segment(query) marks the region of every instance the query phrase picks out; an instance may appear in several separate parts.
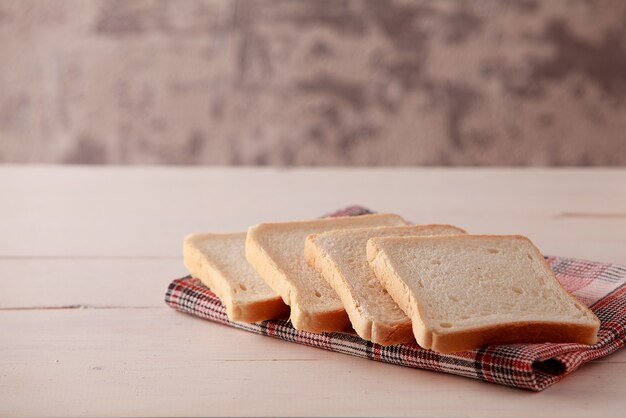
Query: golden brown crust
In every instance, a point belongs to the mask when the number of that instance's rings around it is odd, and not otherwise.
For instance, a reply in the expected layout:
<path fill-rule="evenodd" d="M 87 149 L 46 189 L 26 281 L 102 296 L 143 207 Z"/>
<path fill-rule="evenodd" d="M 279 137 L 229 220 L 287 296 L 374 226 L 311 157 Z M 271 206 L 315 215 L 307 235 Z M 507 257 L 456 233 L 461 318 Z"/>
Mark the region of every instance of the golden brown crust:
<path fill-rule="evenodd" d="M 290 308 L 286 305 L 285 305 L 280 296 L 276 296 L 275 298 L 262 301 L 258 301 L 242 304 L 233 305 L 233 315 L 228 317 L 231 321 L 235 321 L 253 323 L 274 319 L 285 318 L 289 316 Z"/>
<path fill-rule="evenodd" d="M 356 216 L 341 216 L 318 219 L 309 219 L 285 222 L 266 222 L 252 226 L 249 230 L 259 227 L 268 228 L 291 228 L 295 229 L 310 225 L 315 225 L 325 221 L 341 222 L 346 221 L 350 222 L 356 219 L 360 221 L 375 221 L 379 219 L 384 219 L 390 221 L 397 221 L 402 223 L 389 223 L 388 226 L 411 225 L 402 216 L 390 213 L 375 213 L 373 214 L 367 214 Z M 376 227 L 385 226 L 385 224 L 372 223 L 372 227 Z M 339 225 L 335 229 L 342 229 Z M 367 226 L 363 226 L 365 229 Z"/>
<path fill-rule="evenodd" d="M 233 288 L 231 282 L 226 278 L 224 273 L 212 262 L 210 257 L 200 251 L 193 242 L 197 236 L 212 236 L 216 239 L 223 238 L 243 238 L 246 233 L 231 233 L 229 234 L 194 234 L 185 238 L 183 249 L 184 263 L 193 277 L 198 279 L 216 295 L 224 306 L 229 320 L 233 321 L 253 323 L 283 317 L 289 312 L 289 307 L 285 305 L 279 295 L 261 300 L 251 301 L 236 300 L 233 296 Z"/>
<path fill-rule="evenodd" d="M 252 228 L 246 236 L 245 253 L 246 259 L 269 286 L 282 297 L 283 302 L 288 305 L 292 303 L 290 289 L 284 285 L 284 281 L 282 277 L 283 273 L 270 257 L 259 244 Z"/>
<path fill-rule="evenodd" d="M 535 343 L 565 343 L 596 344 L 600 320 L 585 306 L 578 301 L 576 302 L 580 309 L 588 312 L 594 320 L 595 324 L 539 321 L 518 321 L 443 333 L 430 329 L 421 319 L 423 315 L 417 300 L 385 259 L 385 255 L 376 244 L 376 238 L 369 240 L 367 246 L 368 260 L 376 275 L 392 297 L 400 307 L 413 321 L 413 329 L 417 342 L 424 348 L 443 353 L 457 352 L 475 349 L 488 344 Z M 555 281 L 561 286 L 544 257 L 533 243 L 526 237 L 518 235 L 510 235 L 506 237 L 530 242 L 535 252 L 535 256 L 544 263 L 546 269 Z M 476 235 L 457 235 L 454 239 L 476 239 Z M 479 235 L 486 238 L 504 237 L 497 235 Z M 423 239 L 430 239 L 433 237 L 419 237 Z"/>
<path fill-rule="evenodd" d="M 247 260 L 272 289 L 280 295 L 285 303 L 291 307 L 290 319 L 294 328 L 316 333 L 342 331 L 351 328 L 348 316 L 344 308 L 328 310 L 317 312 L 308 310 L 304 311 L 298 302 L 298 289 L 292 286 L 287 273 L 280 267 L 264 249 L 259 237 L 263 230 L 280 228 L 284 230 L 305 228 L 310 225 L 318 225 L 322 220 L 306 220 L 302 221 L 258 224 L 249 229 L 246 239 L 246 256 Z M 381 214 L 362 215 L 357 217 L 365 228 L 365 221 L 373 221 L 373 226 L 395 225 L 406 224 L 405 220 L 398 215 L 381 213 Z M 335 229 L 341 229 L 345 220 L 352 224 L 356 217 L 345 216 L 327 219 L 333 223 Z M 337 297 L 337 305 L 340 305 L 340 301 Z M 386 222 L 380 223 L 379 219 Z"/>
<path fill-rule="evenodd" d="M 415 340 L 412 329 L 412 325 L 410 321 L 405 323 L 391 325 L 375 321 L 372 323 L 371 336 L 371 341 L 379 344 L 385 346 L 414 342 Z"/>
<path fill-rule="evenodd" d="M 268 285 L 281 296 L 284 303 L 291 307 L 290 319 L 294 328 L 315 333 L 342 331 L 350 328 L 350 322 L 347 314 L 344 309 L 320 312 L 303 312 L 295 302 L 295 295 L 282 270 L 263 249 L 258 242 L 253 227 L 248 234 L 246 240 L 246 258 Z"/>
<path fill-rule="evenodd" d="M 587 306 L 582 303 L 572 294 L 567 291 L 556 277 L 553 271 L 548 262 L 531 240 L 526 237 L 521 237 L 524 239 L 529 241 L 533 247 L 538 257 L 543 263 L 546 269 L 549 273 L 553 279 L 565 292 L 569 294 L 574 298 L 579 309 L 586 312 L 595 320 L 596 324 L 595 337 L 597 341 L 597 333 L 601 324 L 599 319 Z M 594 342 L 589 344 L 594 344 L 595 340 Z"/>
<path fill-rule="evenodd" d="M 417 226 L 421 227 L 425 229 L 433 229 L 437 228 L 444 227 L 451 229 L 455 229 L 460 235 L 468 234 L 466 230 L 455 225 L 449 224 L 416 224 L 412 226 Z M 429 235 L 420 235 L 420 237 L 426 237 Z M 440 236 L 438 235 L 433 235 L 436 236 Z"/>
<path fill-rule="evenodd" d="M 358 335 L 362 338 L 385 346 L 409 342 L 414 340 L 412 331 L 411 322 L 408 317 L 404 323 L 389 324 L 383 323 L 362 314 L 357 307 L 355 299 L 350 289 L 344 284 L 338 267 L 322 248 L 315 244 L 315 235 L 309 235 L 306 240 L 304 252 L 307 262 L 319 272 L 324 277 L 339 296 L 343 304 L 353 328 Z"/>
<path fill-rule="evenodd" d="M 412 325 L 412 332 L 417 343 L 424 348 L 429 348 L 431 344 L 431 333 L 424 333 L 424 325 L 421 318 L 417 304 L 412 294 L 403 282 L 395 278 L 395 273 L 388 267 L 383 259 L 384 256 L 376 244 L 375 239 L 370 239 L 367 244 L 366 251 L 369 264 L 381 284 L 404 313 L 411 319 Z"/>
<path fill-rule="evenodd" d="M 447 353 L 471 350 L 485 345 L 521 343 L 570 343 L 593 344 L 597 343 L 597 328 L 587 324 L 577 324 L 558 322 L 527 321 L 521 322 L 498 324 L 493 326 L 477 328 L 442 334 L 432 332 L 432 350 L 442 353 Z"/>
<path fill-rule="evenodd" d="M 297 305 L 291 309 L 291 318 L 292 324 L 296 329 L 316 333 L 334 332 L 347 331 L 352 329 L 347 313 L 344 309 L 330 311 L 314 312 L 306 311 L 301 311 Z M 294 325 L 294 318 L 296 318 L 298 326 Z"/>

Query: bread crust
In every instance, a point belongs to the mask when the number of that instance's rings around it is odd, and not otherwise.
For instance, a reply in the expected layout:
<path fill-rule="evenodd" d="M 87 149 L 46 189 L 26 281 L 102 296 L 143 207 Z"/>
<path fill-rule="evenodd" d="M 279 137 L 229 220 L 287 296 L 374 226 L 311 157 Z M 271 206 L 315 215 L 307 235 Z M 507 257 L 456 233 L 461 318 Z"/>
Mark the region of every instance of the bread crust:
<path fill-rule="evenodd" d="M 432 344 L 428 348 L 441 353 L 450 353 L 471 350 L 489 344 L 534 343 L 566 343 L 595 344 L 597 340 L 597 330 L 594 326 L 586 324 L 576 324 L 561 322 L 535 321 L 524 321 L 518 322 L 502 323 L 487 327 L 471 328 L 449 333 L 432 332 Z"/>
<path fill-rule="evenodd" d="M 289 306 L 285 305 L 280 295 L 274 298 L 261 301 L 233 304 L 232 310 L 233 312 L 232 319 L 229 315 L 229 320 L 249 323 L 253 323 L 265 321 L 273 319 L 288 318 L 290 311 Z"/>
<path fill-rule="evenodd" d="M 366 250 L 368 262 L 381 284 L 400 308 L 411 320 L 413 333 L 417 343 L 424 348 L 430 348 L 431 345 L 432 335 L 425 331 L 425 325 L 421 318 L 418 305 L 414 297 L 406 285 L 400 280 L 396 280 L 393 271 L 384 258 L 384 254 L 377 246 L 374 240 L 370 239 L 367 243 Z"/>
<path fill-rule="evenodd" d="M 390 213 L 374 213 L 355 216 L 341 216 L 318 219 L 310 219 L 284 222 L 266 222 L 249 227 L 248 234 L 253 230 L 259 227 L 267 228 L 282 227 L 297 229 L 304 227 L 314 226 L 326 221 L 331 221 L 339 225 L 345 220 L 349 224 L 356 220 L 363 221 L 374 221 L 371 227 L 390 226 L 404 226 L 411 225 L 402 216 Z M 382 219 L 390 221 L 388 224 L 376 223 L 378 219 Z M 342 229 L 340 226 L 333 229 Z M 363 226 L 360 228 L 365 228 L 368 226 Z"/>
<path fill-rule="evenodd" d="M 201 236 L 211 236 L 217 238 L 244 238 L 246 233 L 232 233 L 228 234 L 193 234 L 186 237 L 183 245 L 184 263 L 192 276 L 198 279 L 218 297 L 226 309 L 229 320 L 234 321 L 251 323 L 284 317 L 289 314 L 289 307 L 285 305 L 279 295 L 261 300 L 244 301 L 235 299 L 232 284 L 227 278 L 225 273 L 193 244 L 194 239 Z"/>
<path fill-rule="evenodd" d="M 309 235 L 305 243 L 304 252 L 306 260 L 325 278 L 340 297 L 354 330 L 362 338 L 386 346 L 414 341 L 411 319 L 407 318 L 404 322 L 392 324 L 375 320 L 369 316 L 362 313 L 357 305 L 356 300 L 349 287 L 345 286 L 338 266 L 326 252 L 315 243 L 316 235 Z"/>
<path fill-rule="evenodd" d="M 340 309 L 332 311 L 314 312 L 303 311 L 296 302 L 297 296 L 297 289 L 293 288 L 289 283 L 285 273 L 264 250 L 259 244 L 253 229 L 251 229 L 248 234 L 246 240 L 246 258 L 273 290 L 277 292 L 282 298 L 283 302 L 291 307 L 290 319 L 294 328 L 316 333 L 342 331 L 346 330 L 350 328 L 350 323 L 345 309 Z"/>
<path fill-rule="evenodd" d="M 319 224 L 321 220 L 306 220 L 302 221 L 258 224 L 250 228 L 246 238 L 246 258 L 268 285 L 281 296 L 285 304 L 289 305 L 291 309 L 290 319 L 294 328 L 315 333 L 344 331 L 352 328 L 347 312 L 342 306 L 337 309 L 319 311 L 303 310 L 298 301 L 298 289 L 292 285 L 287 273 L 279 266 L 265 250 L 259 241 L 259 231 L 265 228 L 291 228 L 298 229 Z M 362 221 L 384 219 L 388 220 L 390 225 L 406 225 L 406 221 L 397 214 L 382 214 L 362 215 L 355 218 L 351 216 L 331 218 L 336 225 L 336 229 L 341 229 L 342 220 L 353 221 L 357 218 Z M 377 226 L 383 226 L 383 223 L 373 223 Z"/>
<path fill-rule="evenodd" d="M 400 279 L 374 238 L 368 240 L 367 249 L 368 262 L 385 288 L 400 307 L 413 321 L 413 330 L 416 340 L 421 347 L 444 353 L 464 351 L 478 348 L 487 344 L 534 343 L 570 343 L 593 344 L 597 343 L 597 334 L 600 322 L 593 312 L 581 303 L 575 300 L 580 309 L 588 312 L 594 320 L 595 324 L 572 323 L 553 321 L 528 321 L 504 322 L 487 326 L 461 329 L 457 331 L 441 332 L 429 328 L 422 319 L 424 315 L 419 304 L 406 284 Z M 479 235 L 487 238 L 506 237 L 530 242 L 536 257 L 542 261 L 547 271 L 563 290 L 565 290 L 556 278 L 550 266 L 534 244 L 526 237 L 518 235 L 501 236 L 497 235 Z M 477 237 L 476 235 L 458 235 L 454 239 L 469 239 Z M 427 240 L 431 237 L 419 237 Z"/>

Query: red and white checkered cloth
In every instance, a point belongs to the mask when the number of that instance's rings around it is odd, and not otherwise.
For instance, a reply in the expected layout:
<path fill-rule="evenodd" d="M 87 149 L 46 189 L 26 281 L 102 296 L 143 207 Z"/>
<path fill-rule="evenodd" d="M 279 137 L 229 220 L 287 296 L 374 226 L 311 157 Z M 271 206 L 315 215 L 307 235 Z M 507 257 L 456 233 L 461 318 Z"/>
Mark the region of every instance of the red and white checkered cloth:
<path fill-rule="evenodd" d="M 354 334 L 340 333 L 317 334 L 295 330 L 288 320 L 275 320 L 252 324 L 229 321 L 220 300 L 196 278 L 188 277 L 174 280 L 167 290 L 165 301 L 172 308 L 195 316 L 263 335 L 337 352 L 404 366 L 450 373 L 514 387 L 540 391 L 559 381 L 585 363 L 612 353 L 624 345 L 626 338 L 626 266 L 556 257 L 546 257 L 558 279 L 567 290 L 592 309 L 601 321 L 597 344 L 590 346 L 579 344 L 519 344 L 487 346 L 477 350 L 451 354 L 441 354 L 421 348 L 415 343 L 390 346 L 386 347 L 363 340 Z M 370 212 L 360 207 L 352 207 L 335 213 L 329 216 L 365 214 Z"/>

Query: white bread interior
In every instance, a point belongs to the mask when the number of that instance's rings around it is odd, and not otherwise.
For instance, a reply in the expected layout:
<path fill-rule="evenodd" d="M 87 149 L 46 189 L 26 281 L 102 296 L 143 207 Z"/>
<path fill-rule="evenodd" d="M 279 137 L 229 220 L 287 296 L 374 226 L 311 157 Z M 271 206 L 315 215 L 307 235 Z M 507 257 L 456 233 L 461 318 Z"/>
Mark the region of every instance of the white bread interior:
<path fill-rule="evenodd" d="M 307 263 L 304 257 L 304 244 L 308 235 L 332 230 L 381 226 L 393 226 L 406 225 L 406 221 L 396 214 L 374 214 L 351 217 L 342 217 L 303 221 L 259 224 L 249 229 L 246 240 L 246 255 L 247 259 L 269 286 L 281 296 L 283 300 L 291 309 L 290 320 L 296 329 L 318 333 L 340 331 L 348 329 L 350 325 L 349 319 L 341 301 L 336 293 L 314 268 Z"/>
<path fill-rule="evenodd" d="M 369 263 L 382 285 L 405 313 L 412 319 L 414 335 L 422 347 L 445 353 L 475 349 L 488 344 L 562 342 L 592 344 L 596 342 L 600 321 L 589 309 L 563 289 L 538 249 L 527 238 L 520 236 L 457 235 L 449 236 L 371 238 L 367 244 L 367 255 Z"/>
<path fill-rule="evenodd" d="M 231 321 L 250 322 L 257 322 L 286 316 L 290 309 L 284 304 L 281 297 L 268 286 L 247 261 L 245 257 L 245 241 L 246 233 L 232 233 L 230 234 L 193 234 L 186 237 L 184 241 L 183 252 L 185 265 L 193 277 L 200 279 L 219 298 L 226 309 L 227 316 Z"/>
<path fill-rule="evenodd" d="M 313 266 L 338 294 L 347 312 L 353 328 L 361 338 L 383 345 L 392 345 L 414 341 L 410 318 L 406 316 L 381 285 L 368 263 L 366 253 L 366 245 L 369 238 L 375 237 L 398 236 L 439 235 L 466 233 L 462 229 L 448 225 L 416 225 L 415 226 L 381 227 L 330 231 L 308 236 L 305 245 L 305 257 L 311 266 Z"/>

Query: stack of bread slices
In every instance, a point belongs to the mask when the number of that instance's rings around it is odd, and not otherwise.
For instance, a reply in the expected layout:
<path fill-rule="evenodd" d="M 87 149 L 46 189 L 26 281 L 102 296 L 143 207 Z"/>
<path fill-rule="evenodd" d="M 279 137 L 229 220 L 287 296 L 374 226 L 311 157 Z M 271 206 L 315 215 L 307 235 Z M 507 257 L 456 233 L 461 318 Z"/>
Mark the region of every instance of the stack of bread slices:
<path fill-rule="evenodd" d="M 289 317 L 295 329 L 317 333 L 354 331 L 363 339 L 384 345 L 418 342 L 421 347 L 443 353 L 471 350 L 489 344 L 563 342 L 595 344 L 600 322 L 594 314 L 561 286 L 538 249 L 526 237 L 506 235 L 470 235 L 460 228 L 449 225 L 410 225 L 400 216 L 391 213 L 291 222 L 257 224 L 245 233 L 189 235 L 184 242 L 184 261 L 192 276 L 198 278 L 220 298 L 231 321 L 254 322 Z"/>

